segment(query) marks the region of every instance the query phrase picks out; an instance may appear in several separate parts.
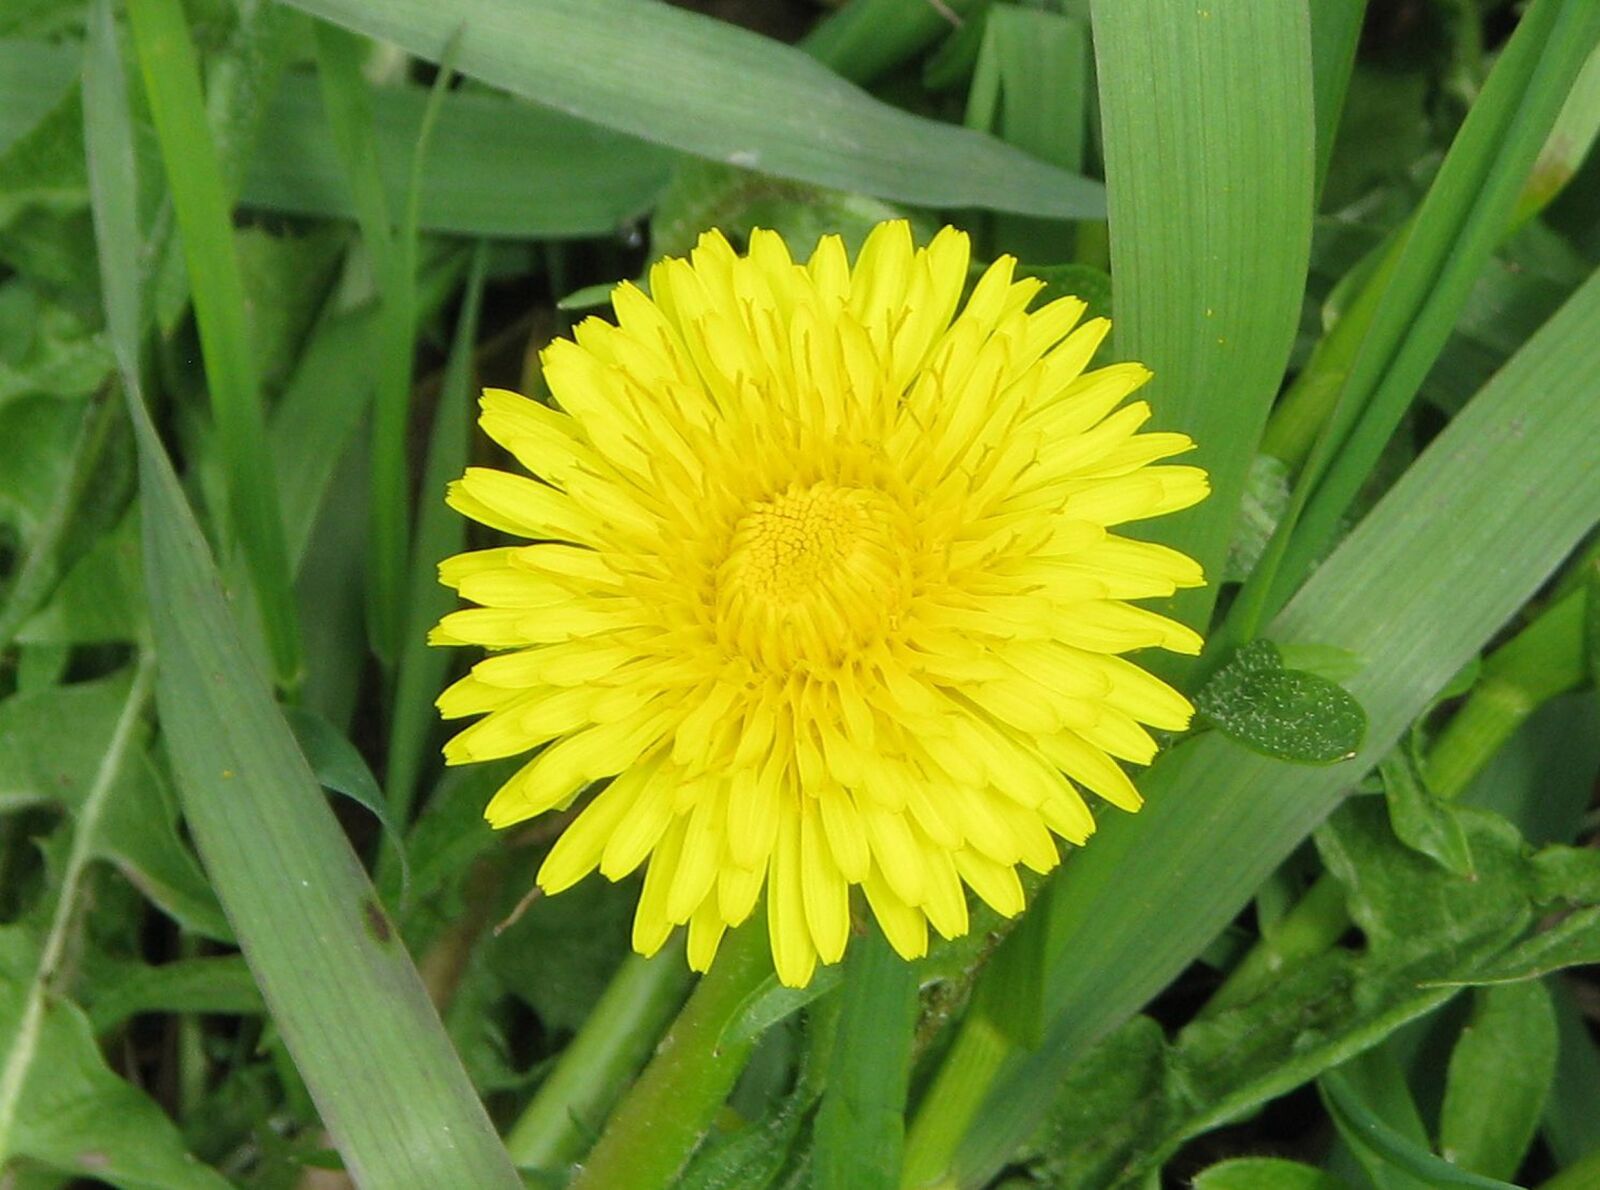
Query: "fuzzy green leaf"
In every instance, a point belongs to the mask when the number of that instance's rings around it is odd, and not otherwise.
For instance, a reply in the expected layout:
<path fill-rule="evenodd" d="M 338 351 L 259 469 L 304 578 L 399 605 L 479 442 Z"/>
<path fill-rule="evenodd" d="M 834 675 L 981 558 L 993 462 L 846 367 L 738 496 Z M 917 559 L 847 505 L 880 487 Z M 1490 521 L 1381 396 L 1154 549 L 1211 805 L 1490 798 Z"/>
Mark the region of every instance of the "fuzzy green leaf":
<path fill-rule="evenodd" d="M 1301 764 L 1328 764 L 1353 758 L 1359 750 L 1366 731 L 1366 717 L 1359 703 L 1336 683 L 1313 673 L 1285 668 L 1278 648 L 1269 641 L 1257 640 L 1243 646 L 1194 698 L 1198 713 L 1230 738 L 1261 754 Z"/>

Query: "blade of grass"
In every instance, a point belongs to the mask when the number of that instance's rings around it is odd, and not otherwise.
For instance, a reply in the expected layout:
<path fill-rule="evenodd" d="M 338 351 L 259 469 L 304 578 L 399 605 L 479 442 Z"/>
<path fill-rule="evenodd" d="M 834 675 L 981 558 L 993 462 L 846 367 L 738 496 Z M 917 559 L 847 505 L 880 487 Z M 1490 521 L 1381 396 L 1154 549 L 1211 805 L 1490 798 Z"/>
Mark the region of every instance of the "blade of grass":
<path fill-rule="evenodd" d="M 1431 1153 L 1419 1142 L 1399 1132 L 1381 1115 L 1371 1109 L 1354 1089 L 1344 1074 L 1334 1070 L 1319 1080 L 1325 1103 L 1348 1142 L 1360 1146 L 1373 1158 L 1414 1179 L 1413 1185 L 1439 1188 L 1462 1187 L 1483 1190 L 1517 1190 L 1512 1184 L 1468 1172 Z"/>
<path fill-rule="evenodd" d="M 987 13 L 964 121 L 968 127 L 996 132 L 1004 141 L 1073 172 L 1082 168 L 1087 132 L 1087 115 L 1090 83 L 1088 23 L 1058 13 L 1001 5 Z M 1024 262 L 1061 262 L 1072 257 L 1077 228 L 1057 221 L 1042 221 L 1019 216 L 997 215 L 991 218 L 993 255 L 1009 251 Z"/>
<path fill-rule="evenodd" d="M 280 508 L 266 438 L 260 383 L 250 341 L 244 291 L 233 246 L 231 215 L 201 93 L 197 59 L 179 0 L 131 0 L 127 8 L 183 243 L 213 410 L 218 430 L 238 544 L 247 562 L 278 682 L 292 688 L 299 674 L 297 632 Z"/>
<path fill-rule="evenodd" d="M 1052 961 L 1045 998 L 1054 1016 L 1043 1047 L 1008 1064 L 963 1143 L 958 1166 L 963 1186 L 998 1168 L 1035 1124 L 1062 1069 L 1175 976 L 1248 901 L 1255 889 L 1395 741 L 1403 729 L 1543 582 L 1600 515 L 1600 471 L 1593 467 L 1592 443 L 1600 432 L 1600 404 L 1570 378 L 1600 371 L 1600 278 L 1597 273 L 1464 410 L 1271 625 L 1269 636 L 1278 642 L 1332 645 L 1362 659 L 1365 667 L 1345 684 L 1367 711 L 1369 727 L 1361 754 L 1349 764 L 1310 769 L 1272 761 L 1213 734 L 1196 738 L 1163 756 L 1141 782 L 1148 804 L 1140 814 L 1105 819 L 1094 841 L 1065 864 L 1051 891 Z"/>
<path fill-rule="evenodd" d="M 352 367 L 352 361 L 366 359 L 372 354 L 378 331 L 378 310 L 364 260 L 347 261 L 345 281 L 330 299 L 269 419 L 269 439 L 282 481 L 283 514 L 291 561 L 297 573 L 303 575 L 311 533 L 327 496 L 334 470 L 365 414 L 371 393 L 371 377 Z M 419 271 L 416 313 L 418 324 L 432 317 L 459 285 L 464 255 L 451 247 L 425 263 Z"/>
<path fill-rule="evenodd" d="M 436 133 L 420 188 L 419 225 L 424 231 L 503 238 L 562 238 L 615 235 L 618 228 L 646 212 L 670 179 L 676 153 L 559 112 L 489 94 L 454 90 L 440 98 Z M 354 218 L 355 207 L 347 174 L 330 132 L 316 79 L 304 73 L 290 73 L 264 107 L 238 192 L 241 206 L 316 217 Z M 79 71 L 79 53 L 70 45 L 0 38 L 0 147 L 31 129 L 68 88 Z M 421 86 L 383 86 L 369 92 L 376 145 L 389 209 L 401 209 L 405 201 L 408 156 L 415 147 L 429 95 Z"/>
<path fill-rule="evenodd" d="M 101 81 L 85 111 L 94 215 L 107 314 L 139 457 L 145 568 L 158 661 L 155 697 L 190 829 L 273 1016 L 353 1177 L 365 1185 L 520 1187 L 519 1181 L 407 956 L 238 633 L 210 554 L 144 406 L 138 380 L 139 284 L 132 131 L 107 6 L 98 9 L 100 51 L 93 66 Z"/>
<path fill-rule="evenodd" d="M 410 534 L 410 488 L 407 449 L 414 358 L 415 250 L 414 220 L 409 234 L 392 219 L 380 166 L 367 85 L 360 72 L 367 42 L 338 26 L 315 21 L 314 33 L 323 97 L 336 148 L 345 167 L 364 244 L 373 263 L 381 300 L 377 337 L 378 361 L 371 435 L 367 628 L 374 652 L 388 669 L 395 664 L 405 620 L 405 565 Z M 419 135 L 419 156 L 426 138 Z"/>
<path fill-rule="evenodd" d="M 816 1190 L 893 1190 L 899 1182 L 905 1128 L 904 1115 L 912 1061 L 912 1042 L 918 1014 L 918 989 L 915 969 L 896 955 L 876 927 L 857 941 L 847 959 L 840 1021 L 815 1126 L 813 1165 Z"/>
<path fill-rule="evenodd" d="M 800 43 L 802 48 L 846 79 L 863 85 L 904 63 L 986 7 L 991 0 L 943 0 L 937 5 L 924 0 L 851 0 L 817 24 Z"/>
<path fill-rule="evenodd" d="M 453 91 L 442 96 L 428 165 L 419 189 L 419 226 L 428 231 L 499 237 L 554 238 L 614 235 L 619 227 L 645 212 L 669 180 L 675 153 L 554 111 L 487 94 Z M 313 216 L 352 217 L 354 210 L 345 171 L 329 136 L 314 88 L 291 76 L 268 107 L 268 119 L 241 192 L 242 203 Z M 373 88 L 370 98 L 377 157 L 390 210 L 402 206 L 407 182 L 403 166 L 417 139 L 428 97 L 417 87 Z"/>
<path fill-rule="evenodd" d="M 1404 238 L 1331 414 L 1266 553 L 1232 609 L 1221 647 L 1250 638 L 1261 621 L 1281 607 L 1327 545 L 1447 340 L 1475 282 L 1510 223 L 1532 167 L 1576 78 L 1600 36 L 1600 7 L 1586 0 L 1535 0 L 1507 44 Z"/>
<path fill-rule="evenodd" d="M 649 0 L 467 0 L 447 6 L 428 0 L 395 0 L 379 7 L 360 0 L 289 0 L 294 6 L 436 62 L 454 41 L 460 71 L 541 104 L 699 156 L 810 183 L 928 206 L 979 206 L 1056 218 L 1097 217 L 1103 210 L 1103 189 L 1093 181 L 1044 164 L 985 136 L 907 113 L 874 100 L 799 50 L 718 21 Z"/>
<path fill-rule="evenodd" d="M 1320 195 L 1329 165 L 1346 93 L 1354 64 L 1368 0 L 1314 0 L 1309 6 L 1314 90 L 1314 113 L 1316 136 L 1316 192 Z"/>
<path fill-rule="evenodd" d="M 1248 471 L 1296 331 L 1310 248 L 1314 170 L 1311 55 L 1305 6 L 1258 0 L 1208 8 L 1179 0 L 1099 0 L 1092 9 L 1109 203 L 1112 270 L 1116 283 L 1116 356 L 1141 361 L 1155 372 L 1148 390 L 1159 428 L 1187 432 L 1198 446 L 1191 460 L 1209 471 L 1214 494 L 1196 508 L 1164 519 L 1146 535 L 1181 548 L 1201 562 L 1208 575 L 1220 574 Z M 1204 626 L 1217 591 L 1215 584 L 1179 594 L 1165 610 L 1192 625 Z"/>
<path fill-rule="evenodd" d="M 466 521 L 446 507 L 442 494 L 448 481 L 463 473 L 469 452 L 471 413 L 469 395 L 473 382 L 473 356 L 487 262 L 487 245 L 479 241 L 470 264 L 463 306 L 458 320 L 432 428 L 422 486 L 423 497 L 410 559 L 407 626 L 401 643 L 384 781 L 392 811 L 399 822 L 409 821 L 422 761 L 436 718 L 433 705 L 452 659 L 447 651 L 427 645 L 427 628 L 456 605 L 454 593 L 438 582 L 438 563 L 466 547 Z M 380 873 L 385 871 L 391 858 L 388 851 L 380 862 Z"/>

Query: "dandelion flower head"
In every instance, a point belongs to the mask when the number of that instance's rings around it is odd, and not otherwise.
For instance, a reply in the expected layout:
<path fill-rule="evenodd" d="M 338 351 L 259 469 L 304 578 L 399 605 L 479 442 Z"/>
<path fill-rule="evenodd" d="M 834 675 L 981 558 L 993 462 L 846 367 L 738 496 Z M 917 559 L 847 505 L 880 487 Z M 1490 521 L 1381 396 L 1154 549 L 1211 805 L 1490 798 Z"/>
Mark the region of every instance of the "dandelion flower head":
<path fill-rule="evenodd" d="M 852 265 L 839 238 L 826 236 L 802 265 L 774 232 L 755 231 L 743 257 L 713 231 L 688 256 L 653 266 L 649 294 L 625 282 L 612 295 L 616 323 L 590 317 L 541 357 L 554 408 L 498 389 L 483 394 L 481 427 L 530 474 L 471 467 L 448 493 L 453 508 L 524 543 L 460 554 L 441 564 L 442 580 L 475 606 L 444 616 L 431 640 L 494 650 L 438 700 L 445 717 L 481 716 L 446 745 L 447 761 L 460 764 L 538 751 L 493 797 L 485 816 L 499 827 L 572 806 L 592 784 L 605 781 L 552 847 L 537 880 L 555 894 L 596 870 L 615 881 L 645 866 L 632 943 L 648 955 L 686 924 L 690 965 L 707 970 L 725 930 L 747 919 L 765 891 L 771 950 L 780 980 L 798 987 L 846 951 L 854 885 L 901 956 L 925 954 L 929 927 L 948 938 L 969 930 L 968 889 L 1005 916 L 1024 908 L 1018 864 L 1043 873 L 1059 861 L 1058 838 L 1081 845 L 1095 826 L 1084 791 L 1130 812 L 1141 800 L 1120 762 L 1148 763 L 1158 747 L 1146 728 L 1179 731 L 1190 722 L 1191 704 L 1122 654 L 1152 646 L 1192 654 L 1202 643 L 1190 629 L 1128 602 L 1202 584 L 1199 565 L 1175 550 L 1120 535 L 1116 527 L 1191 506 L 1208 492 L 1202 469 L 1158 462 L 1192 448 L 1185 435 L 1139 431 L 1151 410 L 1126 398 L 1150 376 L 1137 362 L 1086 369 L 1110 326 L 1069 297 L 1028 310 L 1043 286 L 999 258 L 961 301 L 970 270 L 968 236 L 948 227 L 920 250 L 902 221 L 877 226 Z"/>

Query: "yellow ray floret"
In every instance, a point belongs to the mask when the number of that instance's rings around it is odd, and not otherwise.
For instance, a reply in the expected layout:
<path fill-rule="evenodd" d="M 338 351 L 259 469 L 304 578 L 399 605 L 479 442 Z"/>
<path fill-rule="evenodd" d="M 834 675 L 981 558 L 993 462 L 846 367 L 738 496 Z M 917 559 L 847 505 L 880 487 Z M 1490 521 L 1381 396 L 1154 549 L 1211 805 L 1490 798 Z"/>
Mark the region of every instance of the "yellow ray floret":
<path fill-rule="evenodd" d="M 1009 257 L 990 265 L 962 305 L 970 255 L 967 236 L 948 227 L 920 250 L 903 221 L 875 228 L 853 265 L 835 236 L 799 265 L 776 234 L 757 230 L 744 257 L 713 231 L 688 256 L 652 268 L 649 295 L 626 283 L 613 293 L 616 324 L 590 318 L 542 355 L 554 409 L 497 389 L 484 393 L 481 426 L 528 474 L 472 467 L 449 491 L 453 508 L 523 543 L 448 558 L 440 577 L 473 606 L 444 617 L 431 640 L 496 650 L 439 698 L 445 716 L 480 716 L 445 748 L 450 764 L 536 752 L 488 805 L 488 821 L 502 827 L 566 806 L 602 783 L 550 852 L 538 882 L 554 894 L 597 870 L 613 881 L 645 868 L 632 939 L 645 954 L 687 925 L 689 962 L 700 971 L 765 893 L 773 959 L 782 982 L 801 986 L 847 948 L 853 886 L 902 956 L 924 954 L 930 927 L 947 938 L 968 930 L 967 889 L 1006 916 L 1024 908 L 1018 864 L 1043 873 L 1058 861 L 1058 838 L 1080 845 L 1095 829 L 1082 789 L 1129 811 L 1141 798 L 1120 762 L 1148 763 L 1157 748 L 1147 729 L 1183 730 L 1190 703 L 1122 655 L 1149 646 L 1193 654 L 1202 643 L 1190 629 L 1129 602 L 1203 584 L 1200 568 L 1180 552 L 1123 535 L 1122 526 L 1191 506 L 1208 493 L 1203 470 L 1164 461 L 1191 448 L 1183 434 L 1140 432 L 1150 408 L 1126 399 L 1150 374 L 1131 362 L 1086 370 L 1110 326 L 1069 297 L 1029 310 L 1041 283 L 1015 279 Z"/>

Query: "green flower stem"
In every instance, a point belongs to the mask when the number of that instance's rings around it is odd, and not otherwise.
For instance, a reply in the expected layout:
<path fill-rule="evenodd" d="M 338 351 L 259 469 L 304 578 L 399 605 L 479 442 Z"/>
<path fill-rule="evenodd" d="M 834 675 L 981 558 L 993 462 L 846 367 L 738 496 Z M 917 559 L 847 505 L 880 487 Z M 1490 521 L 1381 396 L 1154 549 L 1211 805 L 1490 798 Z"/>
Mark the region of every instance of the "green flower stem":
<path fill-rule="evenodd" d="M 1004 1061 L 1013 1052 L 1011 1043 L 983 1012 L 969 1013 L 962 1021 L 954 1041 L 913 1120 L 906 1143 L 901 1186 L 905 1190 L 926 1190 L 944 1185 L 956 1148 L 986 1097 Z"/>
<path fill-rule="evenodd" d="M 1485 663 L 1483 675 L 1469 698 L 1447 725 L 1428 755 L 1427 770 L 1430 785 L 1440 797 L 1455 797 L 1515 730 L 1544 702 L 1584 682 L 1584 633 L 1585 589 L 1580 586 L 1550 605 L 1530 626 L 1493 654 Z"/>
<path fill-rule="evenodd" d="M 616 1095 L 645 1060 L 687 994 L 692 977 L 684 958 L 682 941 L 677 940 L 649 959 L 630 953 L 537 1094 L 509 1133 L 507 1147 L 515 1164 L 524 1169 L 560 1170 L 583 1157 L 593 1133 L 614 1103 Z"/>
<path fill-rule="evenodd" d="M 1481 679 L 1432 747 L 1425 764 L 1431 790 L 1440 798 L 1452 799 L 1459 795 L 1515 730 L 1544 702 L 1584 681 L 1583 618 L 1586 593 L 1581 586 L 1548 607 L 1536 620 L 1487 659 Z M 1235 968 L 1203 1010 L 1208 1014 L 1234 1007 L 1258 994 L 1274 976 L 1330 949 L 1351 925 L 1340 884 L 1324 873 L 1279 924 L 1270 940 L 1263 938 Z"/>
<path fill-rule="evenodd" d="M 1202 1016 L 1224 1011 L 1249 1000 L 1266 987 L 1278 974 L 1332 948 L 1351 924 L 1345 905 L 1343 886 L 1324 873 L 1278 924 L 1270 939 L 1264 937 L 1248 952 L 1206 1004 Z"/>
<path fill-rule="evenodd" d="M 710 972 L 701 979 L 647 1067 L 622 1100 L 571 1185 L 571 1190 L 650 1190 L 670 1186 L 711 1123 L 748 1059 L 754 1040 L 725 1040 L 728 1026 L 772 972 L 764 917 L 759 915 L 727 937 Z"/>

